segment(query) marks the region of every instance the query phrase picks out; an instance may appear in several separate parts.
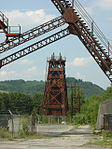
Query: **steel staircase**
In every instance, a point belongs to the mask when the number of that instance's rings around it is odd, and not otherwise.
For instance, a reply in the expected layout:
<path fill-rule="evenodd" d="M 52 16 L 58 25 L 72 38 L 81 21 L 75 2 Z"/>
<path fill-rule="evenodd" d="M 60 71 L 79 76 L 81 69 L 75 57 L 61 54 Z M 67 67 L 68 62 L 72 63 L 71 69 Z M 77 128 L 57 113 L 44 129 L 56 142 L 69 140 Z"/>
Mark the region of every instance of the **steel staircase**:
<path fill-rule="evenodd" d="M 90 53 L 101 68 L 103 71 L 107 76 L 112 83 L 112 47 L 109 42 L 99 28 L 94 21 L 89 15 L 85 9 L 82 6 L 79 2 L 78 0 L 75 0 L 75 7 L 74 11 L 79 19 L 77 23 L 74 24 L 74 26 L 79 34 L 80 33 L 82 34 L 77 36 L 79 37 L 79 38 L 88 50 L 89 52 Z"/>
<path fill-rule="evenodd" d="M 63 16 L 65 20 L 65 22 L 69 24 L 69 30 L 71 34 L 74 34 L 78 36 L 81 41 L 98 64 L 103 71 L 112 83 L 112 47 L 109 42 L 93 20 L 79 2 L 78 0 L 75 0 L 75 6 L 73 10 L 72 2 L 67 0 L 51 0 L 59 11 Z"/>

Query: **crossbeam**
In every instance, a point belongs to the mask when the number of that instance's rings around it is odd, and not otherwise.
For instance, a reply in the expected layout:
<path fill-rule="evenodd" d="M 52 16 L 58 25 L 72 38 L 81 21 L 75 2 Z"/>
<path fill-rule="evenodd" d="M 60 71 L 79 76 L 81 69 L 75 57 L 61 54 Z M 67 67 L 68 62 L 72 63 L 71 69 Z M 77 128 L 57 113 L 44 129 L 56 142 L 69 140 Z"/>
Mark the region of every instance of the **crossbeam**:
<path fill-rule="evenodd" d="M 7 51 L 11 49 L 27 42 L 37 37 L 39 37 L 39 36 L 49 32 L 65 24 L 65 22 L 62 16 L 60 17 L 58 17 L 47 22 L 41 25 L 29 30 L 25 32 L 19 37 L 14 37 L 9 39 L 8 42 L 4 42 L 0 44 L 0 53 L 6 52 Z"/>
<path fill-rule="evenodd" d="M 41 48 L 42 48 L 54 42 L 67 36 L 70 34 L 68 28 L 65 29 L 60 31 L 40 41 L 36 42 L 36 43 L 29 46 L 25 48 L 10 55 L 0 60 L 0 67 L 2 67 L 8 64 L 13 62 L 14 61 L 23 57 L 27 55 L 40 49 Z"/>

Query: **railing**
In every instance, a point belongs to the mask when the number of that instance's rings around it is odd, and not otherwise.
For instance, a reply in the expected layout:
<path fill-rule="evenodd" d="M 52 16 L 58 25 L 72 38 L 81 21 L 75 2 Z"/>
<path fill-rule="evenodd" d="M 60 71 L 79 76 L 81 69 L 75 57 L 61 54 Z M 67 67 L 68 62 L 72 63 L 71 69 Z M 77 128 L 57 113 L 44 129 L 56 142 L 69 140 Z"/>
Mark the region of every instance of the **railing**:
<path fill-rule="evenodd" d="M 0 19 L 7 27 L 8 25 L 8 19 L 0 10 Z"/>
<path fill-rule="evenodd" d="M 53 60 L 56 61 L 63 60 L 61 61 L 66 61 L 66 57 L 62 57 L 61 55 L 57 56 L 53 55 L 49 58 L 47 58 L 47 60 L 48 62 Z"/>
<path fill-rule="evenodd" d="M 4 23 L 4 25 L 8 28 L 6 30 L 8 34 L 21 34 L 21 26 L 20 25 L 18 26 L 9 26 L 8 22 L 8 18 L 0 11 L 0 21 Z"/>
<path fill-rule="evenodd" d="M 18 26 L 8 26 L 8 34 L 14 34 L 12 33 L 21 34 L 21 26 L 20 25 Z"/>
<path fill-rule="evenodd" d="M 74 4 L 74 8 L 76 12 L 80 15 L 84 22 L 85 23 L 86 23 L 91 31 L 92 34 L 97 37 L 97 38 L 99 42 L 100 43 L 101 43 L 103 47 L 106 51 L 107 52 L 109 57 L 112 58 L 112 46 L 105 36 L 99 28 L 95 22 L 88 13 L 83 7 L 78 0 L 75 0 Z M 71 0 L 70 1 L 71 5 L 72 4 Z"/>

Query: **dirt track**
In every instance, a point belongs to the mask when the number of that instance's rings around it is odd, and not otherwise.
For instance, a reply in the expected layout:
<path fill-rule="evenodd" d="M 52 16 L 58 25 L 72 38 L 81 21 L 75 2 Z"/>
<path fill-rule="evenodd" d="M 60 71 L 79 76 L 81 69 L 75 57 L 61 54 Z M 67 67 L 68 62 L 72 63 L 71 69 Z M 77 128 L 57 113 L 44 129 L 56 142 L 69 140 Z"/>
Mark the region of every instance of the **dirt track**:
<path fill-rule="evenodd" d="M 46 139 L 32 139 L 34 140 L 28 139 L 21 139 L 14 141 L 5 141 L 1 140 L 0 143 L 0 149 L 67 149 L 104 149 L 112 149 L 112 147 L 108 147 L 96 146 L 87 145 L 88 142 L 94 141 L 101 138 L 94 136 L 92 132 L 92 128 L 89 126 L 85 126 L 77 128 L 73 128 L 72 126 L 66 126 L 60 125 L 56 126 L 56 125 L 54 126 L 38 126 L 37 130 L 40 134 L 44 134 L 48 135 L 53 136 L 53 137 Z M 71 131 L 69 130 L 72 129 Z"/>

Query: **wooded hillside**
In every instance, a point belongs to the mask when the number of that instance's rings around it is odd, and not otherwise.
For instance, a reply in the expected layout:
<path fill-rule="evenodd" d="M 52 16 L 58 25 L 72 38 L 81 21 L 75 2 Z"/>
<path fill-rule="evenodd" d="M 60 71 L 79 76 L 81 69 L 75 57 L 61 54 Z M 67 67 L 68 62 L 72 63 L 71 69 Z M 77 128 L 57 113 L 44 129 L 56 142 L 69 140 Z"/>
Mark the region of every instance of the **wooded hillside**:
<path fill-rule="evenodd" d="M 13 92 L 17 92 L 26 93 L 32 95 L 37 93 L 45 91 L 44 90 L 44 81 L 35 81 L 37 80 L 32 81 L 16 80 L 12 80 L 8 81 L 0 81 L 0 90 L 2 91 Z M 84 96 L 87 97 L 92 96 L 90 95 L 98 94 L 102 95 L 104 91 L 102 88 L 90 82 L 85 82 L 81 80 L 77 80 L 74 78 L 66 78 L 67 82 L 67 86 L 76 85 L 81 87 L 84 91 Z"/>

